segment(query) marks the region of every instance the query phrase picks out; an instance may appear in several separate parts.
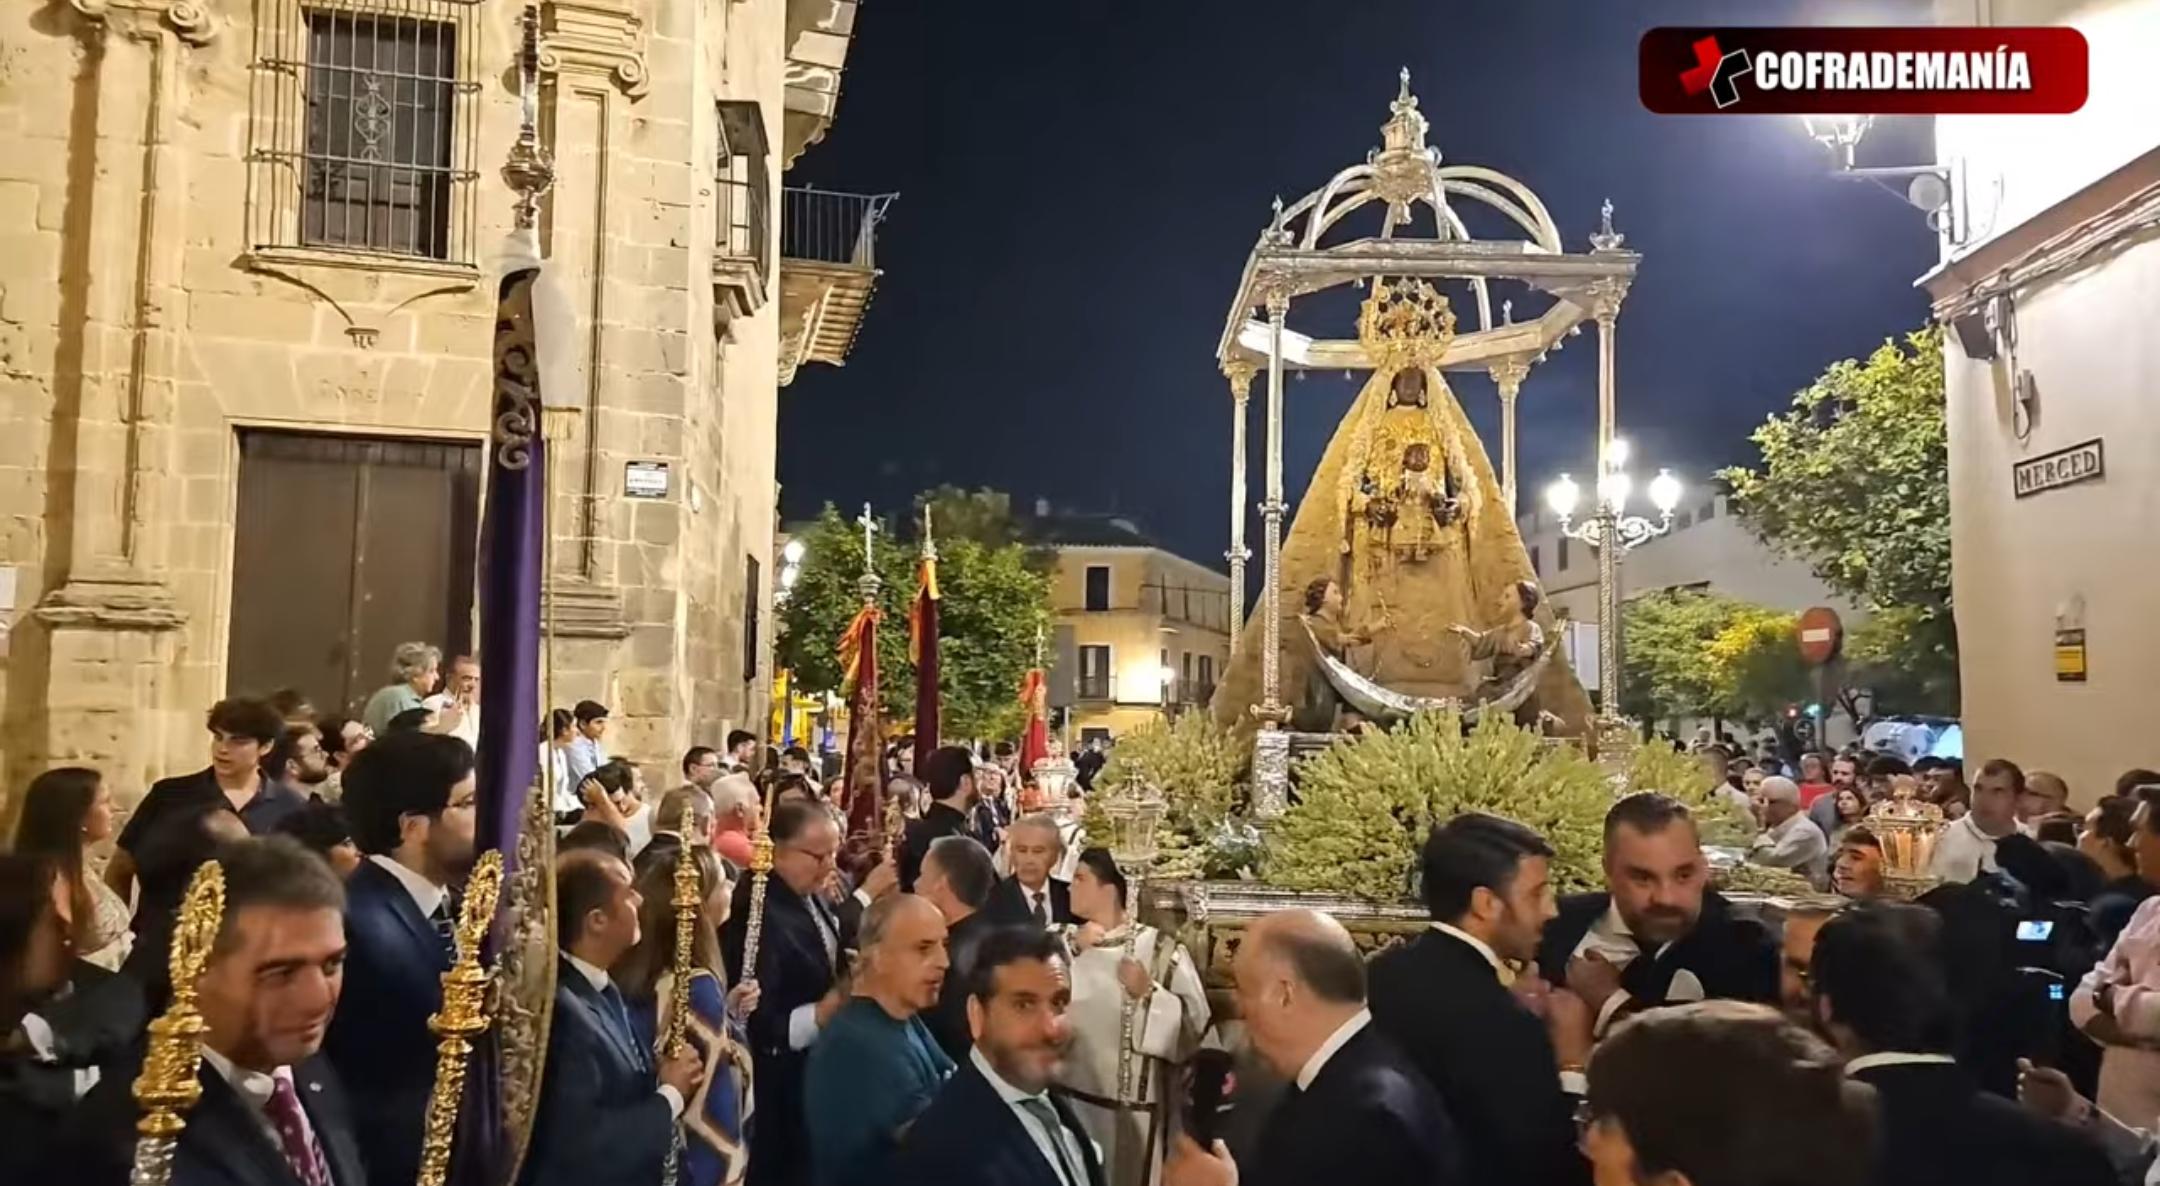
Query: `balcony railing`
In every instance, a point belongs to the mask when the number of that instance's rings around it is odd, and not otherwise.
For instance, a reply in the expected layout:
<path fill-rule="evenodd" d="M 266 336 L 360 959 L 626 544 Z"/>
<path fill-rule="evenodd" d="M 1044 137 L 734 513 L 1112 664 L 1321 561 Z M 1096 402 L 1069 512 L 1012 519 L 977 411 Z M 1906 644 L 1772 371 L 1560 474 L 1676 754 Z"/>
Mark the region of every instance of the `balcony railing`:
<path fill-rule="evenodd" d="M 790 187 L 783 191 L 781 209 L 781 257 L 785 260 L 808 261 L 874 270 L 876 229 L 897 194 L 864 195 L 820 190 L 804 187 Z"/>

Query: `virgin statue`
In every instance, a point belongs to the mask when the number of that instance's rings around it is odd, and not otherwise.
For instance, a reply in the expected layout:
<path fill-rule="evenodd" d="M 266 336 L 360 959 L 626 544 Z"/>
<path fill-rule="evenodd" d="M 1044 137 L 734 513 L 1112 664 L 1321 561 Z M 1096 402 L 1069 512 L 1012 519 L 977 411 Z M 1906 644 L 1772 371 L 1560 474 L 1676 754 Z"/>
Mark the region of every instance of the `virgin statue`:
<path fill-rule="evenodd" d="M 1515 658 L 1497 653 L 1485 633 L 1503 627 L 1526 638 L 1517 614 L 1529 609 L 1541 640 L 1553 630 L 1547 610 L 1520 597 L 1518 586 L 1536 578 L 1483 446 L 1442 375 L 1441 362 L 1454 336 L 1454 316 L 1444 295 L 1422 281 L 1375 281 L 1358 319 L 1359 339 L 1374 369 L 1323 454 L 1284 540 L 1281 556 L 1281 703 L 1298 710 L 1298 728 L 1327 728 L 1311 711 L 1330 699 L 1308 681 L 1323 680 L 1322 653 L 1394 693 L 1475 702 L 1492 684 L 1480 679 L 1479 660 Z M 1261 699 L 1259 652 L 1263 631 L 1256 615 L 1218 690 L 1212 711 L 1227 724 L 1247 718 Z M 1536 676 L 1535 712 L 1551 712 L 1573 733 L 1589 720 L 1589 702 L 1559 655 Z M 1338 586 L 1340 601 L 1322 618 L 1358 626 L 1345 630 L 1308 629 L 1307 594 L 1324 579 Z"/>

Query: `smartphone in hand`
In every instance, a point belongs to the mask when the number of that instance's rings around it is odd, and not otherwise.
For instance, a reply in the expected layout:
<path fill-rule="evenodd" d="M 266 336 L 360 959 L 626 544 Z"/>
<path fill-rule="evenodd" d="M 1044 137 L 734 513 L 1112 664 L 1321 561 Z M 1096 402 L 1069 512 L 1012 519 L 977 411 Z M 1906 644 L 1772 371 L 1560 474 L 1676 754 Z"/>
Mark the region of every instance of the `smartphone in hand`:
<path fill-rule="evenodd" d="M 1185 1130 L 1203 1149 L 1212 1148 L 1214 1142 L 1223 1138 L 1228 1116 L 1234 1106 L 1234 1061 L 1230 1052 L 1204 1047 L 1195 1053 L 1189 1065 L 1185 1113 Z"/>

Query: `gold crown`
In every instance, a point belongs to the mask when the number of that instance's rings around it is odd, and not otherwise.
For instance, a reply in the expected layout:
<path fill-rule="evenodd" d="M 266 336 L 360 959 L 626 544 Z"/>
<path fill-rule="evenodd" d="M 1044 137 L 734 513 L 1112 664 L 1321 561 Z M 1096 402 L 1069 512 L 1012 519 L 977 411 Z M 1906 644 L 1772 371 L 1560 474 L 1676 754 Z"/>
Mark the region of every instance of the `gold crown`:
<path fill-rule="evenodd" d="M 1411 367 L 1421 368 L 1438 365 L 1455 336 L 1455 317 L 1445 296 L 1423 281 L 1410 279 L 1393 286 L 1376 278 L 1371 295 L 1362 303 L 1358 326 L 1359 339 L 1376 371 L 1384 372 Z"/>

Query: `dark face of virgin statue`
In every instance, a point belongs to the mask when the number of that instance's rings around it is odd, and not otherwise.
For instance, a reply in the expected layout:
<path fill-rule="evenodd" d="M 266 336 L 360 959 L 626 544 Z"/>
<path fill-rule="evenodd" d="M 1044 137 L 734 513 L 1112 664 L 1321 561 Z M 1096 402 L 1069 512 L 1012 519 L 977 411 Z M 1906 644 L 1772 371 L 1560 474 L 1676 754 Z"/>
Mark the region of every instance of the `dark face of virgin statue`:
<path fill-rule="evenodd" d="M 1415 368 L 1403 368 L 1394 375 L 1391 384 L 1391 406 L 1421 408 L 1426 406 L 1426 382 L 1422 370 Z"/>

